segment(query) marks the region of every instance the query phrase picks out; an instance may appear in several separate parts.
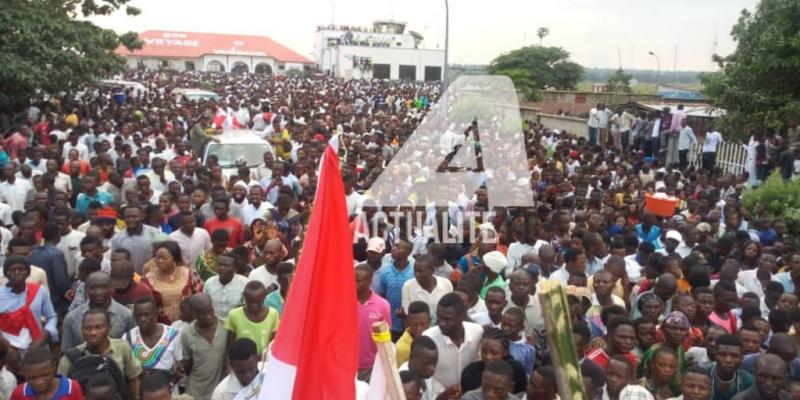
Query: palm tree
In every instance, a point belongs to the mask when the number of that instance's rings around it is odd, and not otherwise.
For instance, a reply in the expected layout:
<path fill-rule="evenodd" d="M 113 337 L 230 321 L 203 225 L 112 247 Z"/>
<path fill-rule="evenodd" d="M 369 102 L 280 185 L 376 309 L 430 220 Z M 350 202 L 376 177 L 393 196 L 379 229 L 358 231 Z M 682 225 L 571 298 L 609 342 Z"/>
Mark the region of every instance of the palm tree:
<path fill-rule="evenodd" d="M 539 45 L 542 46 L 542 41 L 544 37 L 548 36 L 550 32 L 548 27 L 541 27 L 537 29 L 537 37 L 538 35 L 540 41 Z"/>

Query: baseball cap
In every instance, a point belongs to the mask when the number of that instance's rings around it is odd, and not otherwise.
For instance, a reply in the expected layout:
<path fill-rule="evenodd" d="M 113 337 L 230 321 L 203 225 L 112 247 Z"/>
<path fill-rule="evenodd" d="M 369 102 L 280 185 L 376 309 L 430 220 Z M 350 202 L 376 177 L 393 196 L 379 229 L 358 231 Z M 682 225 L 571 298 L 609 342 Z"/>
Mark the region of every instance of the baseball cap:
<path fill-rule="evenodd" d="M 386 245 L 384 240 L 379 237 L 373 237 L 368 240 L 367 245 L 367 251 L 371 251 L 379 253 L 384 253 Z"/>
<path fill-rule="evenodd" d="M 682 242 L 682 236 L 678 231 L 674 230 L 668 230 L 666 234 L 666 239 L 671 239 L 675 240 L 679 242 Z"/>

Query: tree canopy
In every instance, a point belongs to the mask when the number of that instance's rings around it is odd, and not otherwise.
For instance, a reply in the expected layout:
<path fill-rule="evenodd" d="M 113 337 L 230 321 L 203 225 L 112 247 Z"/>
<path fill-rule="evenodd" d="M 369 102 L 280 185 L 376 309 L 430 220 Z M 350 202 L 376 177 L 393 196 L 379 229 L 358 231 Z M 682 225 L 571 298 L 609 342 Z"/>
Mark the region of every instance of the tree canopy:
<path fill-rule="evenodd" d="M 704 93 L 713 100 L 715 106 L 725 109 L 727 114 L 718 120 L 718 129 L 732 136 L 741 136 L 750 128 L 761 129 L 768 127 L 779 129 L 785 128 L 790 120 L 800 117 L 800 60 L 800 3 L 796 0 L 761 0 L 754 13 L 744 9 L 731 33 L 738 46 L 733 53 L 725 57 L 714 56 L 721 68 L 720 72 L 703 75 Z"/>
<path fill-rule="evenodd" d="M 608 92 L 625 93 L 630 93 L 632 90 L 630 86 L 630 82 L 633 75 L 625 73 L 621 68 L 619 68 L 607 79 Z"/>
<path fill-rule="evenodd" d="M 494 59 L 489 67 L 489 72 L 492 74 L 509 76 L 517 87 L 529 100 L 537 100 L 540 96 L 539 91 L 548 88 L 553 88 L 559 90 L 573 90 L 581 79 L 584 71 L 582 66 L 569 60 L 570 53 L 559 47 L 527 46 L 502 55 Z"/>
<path fill-rule="evenodd" d="M 130 49 L 141 48 L 137 33 L 130 32 L 120 35 L 111 30 L 101 28 L 82 18 L 97 15 L 106 15 L 123 8 L 131 15 L 139 14 L 139 9 L 125 5 L 131 0 L 5 0 L 0 8 L 0 104 L 0 113 L 12 113 L 25 107 L 31 99 L 62 92 L 70 93 L 101 77 L 121 71 L 125 66 L 124 59 L 114 54 L 114 50 L 121 44 Z"/>

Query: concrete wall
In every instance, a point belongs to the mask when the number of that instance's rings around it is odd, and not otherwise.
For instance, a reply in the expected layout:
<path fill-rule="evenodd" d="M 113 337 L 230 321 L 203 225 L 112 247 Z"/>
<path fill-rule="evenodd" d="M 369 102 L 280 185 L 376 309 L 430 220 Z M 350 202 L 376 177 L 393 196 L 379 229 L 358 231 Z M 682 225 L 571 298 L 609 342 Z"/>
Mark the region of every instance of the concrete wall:
<path fill-rule="evenodd" d="M 559 110 L 574 116 L 578 116 L 589 112 L 596 104 L 601 102 L 610 105 L 619 104 L 636 101 L 647 103 L 657 103 L 662 101 L 661 97 L 657 95 L 649 95 L 605 92 L 601 93 L 570 91 L 542 91 L 543 99 L 539 102 L 531 103 L 533 106 L 541 108 L 544 113 L 557 114 Z"/>
<path fill-rule="evenodd" d="M 193 62 L 195 66 L 195 70 L 202 70 L 203 66 L 202 60 L 198 58 L 163 58 L 147 57 L 125 56 L 127 67 L 131 69 L 137 68 L 140 60 L 144 63 L 145 67 L 149 69 L 160 69 L 164 60 L 168 64 L 167 68 L 179 71 L 185 70 L 186 62 Z"/>
<path fill-rule="evenodd" d="M 553 129 L 557 129 L 562 132 L 568 132 L 576 135 L 580 137 L 588 138 L 587 121 L 586 119 L 548 114 L 542 113 L 538 115 L 538 122 L 548 128 Z"/>

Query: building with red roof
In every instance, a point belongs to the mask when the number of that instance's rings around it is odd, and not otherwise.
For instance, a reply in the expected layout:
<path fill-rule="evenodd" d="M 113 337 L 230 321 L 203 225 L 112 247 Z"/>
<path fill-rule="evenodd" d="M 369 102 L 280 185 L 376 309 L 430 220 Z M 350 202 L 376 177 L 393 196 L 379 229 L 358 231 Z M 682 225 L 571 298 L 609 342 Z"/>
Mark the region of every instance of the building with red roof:
<path fill-rule="evenodd" d="M 243 73 L 247 72 L 283 74 L 291 70 L 302 71 L 313 67 L 313 61 L 266 36 L 237 35 L 209 33 L 182 32 L 149 30 L 139 33 L 140 40 L 144 43 L 142 49 L 131 51 L 121 45 L 115 52 L 126 58 L 129 68 L 145 67 L 154 69 L 165 68 L 183 71 L 188 70 Z"/>

